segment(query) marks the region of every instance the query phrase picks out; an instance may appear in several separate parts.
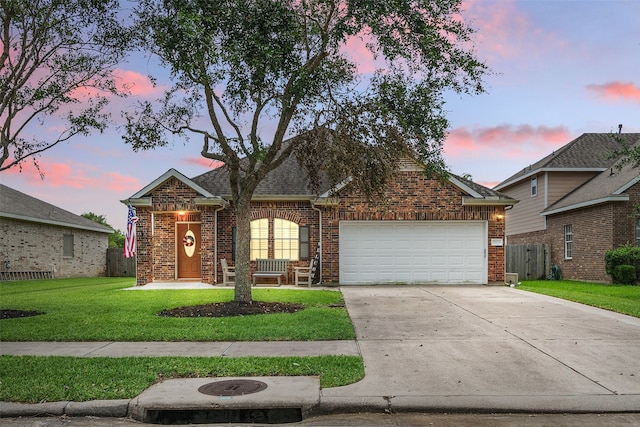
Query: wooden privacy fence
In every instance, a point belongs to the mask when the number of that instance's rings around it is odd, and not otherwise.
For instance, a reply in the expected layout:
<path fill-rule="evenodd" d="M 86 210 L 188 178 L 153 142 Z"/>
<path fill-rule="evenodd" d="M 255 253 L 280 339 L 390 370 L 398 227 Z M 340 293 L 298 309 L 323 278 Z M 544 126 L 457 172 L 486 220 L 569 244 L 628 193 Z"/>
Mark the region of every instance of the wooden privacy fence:
<path fill-rule="evenodd" d="M 549 275 L 551 265 L 551 253 L 549 244 L 525 244 L 521 245 L 506 245 L 506 273 L 518 273 L 518 280 L 535 280 L 546 279 Z"/>
<path fill-rule="evenodd" d="M 106 275 L 109 277 L 136 277 L 136 257 L 126 258 L 124 257 L 123 248 L 107 248 L 107 270 Z"/>

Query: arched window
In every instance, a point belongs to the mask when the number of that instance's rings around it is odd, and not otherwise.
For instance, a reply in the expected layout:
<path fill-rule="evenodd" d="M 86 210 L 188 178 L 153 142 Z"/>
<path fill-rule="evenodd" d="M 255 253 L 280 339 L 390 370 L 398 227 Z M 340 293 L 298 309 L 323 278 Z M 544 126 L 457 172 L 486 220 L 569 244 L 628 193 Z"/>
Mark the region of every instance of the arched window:
<path fill-rule="evenodd" d="M 280 259 L 287 259 L 292 261 L 305 260 L 309 260 L 309 234 L 310 236 L 309 226 L 300 226 L 293 222 L 287 220 L 275 218 L 276 219 L 262 218 L 251 221 L 251 237 L 250 246 L 251 260 L 271 258 Z M 232 259 L 235 260 L 237 232 L 237 228 L 233 226 L 232 237 Z"/>
<path fill-rule="evenodd" d="M 279 259 L 288 259 L 292 261 L 295 261 L 299 259 L 299 226 L 295 223 L 287 220 L 275 218 L 274 221 L 274 258 Z"/>

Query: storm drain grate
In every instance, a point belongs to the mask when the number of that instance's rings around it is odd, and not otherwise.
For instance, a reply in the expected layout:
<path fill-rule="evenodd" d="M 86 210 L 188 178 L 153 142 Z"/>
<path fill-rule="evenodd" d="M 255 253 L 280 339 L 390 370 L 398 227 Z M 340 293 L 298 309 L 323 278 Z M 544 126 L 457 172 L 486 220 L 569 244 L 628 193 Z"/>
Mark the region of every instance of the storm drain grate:
<path fill-rule="evenodd" d="M 240 409 L 218 410 L 161 410 L 157 411 L 153 410 L 146 413 L 144 422 L 147 423 L 167 425 L 186 425 L 203 424 L 236 423 L 246 424 L 250 423 L 259 424 L 274 424 L 281 425 L 289 423 L 296 423 L 303 420 L 301 408 L 271 408 L 269 409 Z"/>
<path fill-rule="evenodd" d="M 255 380 L 243 380 L 241 379 L 237 380 L 227 380 L 214 382 L 206 384 L 198 388 L 198 391 L 203 394 L 217 396 L 240 396 L 259 392 L 264 390 L 267 388 L 267 384 L 263 382 Z"/>

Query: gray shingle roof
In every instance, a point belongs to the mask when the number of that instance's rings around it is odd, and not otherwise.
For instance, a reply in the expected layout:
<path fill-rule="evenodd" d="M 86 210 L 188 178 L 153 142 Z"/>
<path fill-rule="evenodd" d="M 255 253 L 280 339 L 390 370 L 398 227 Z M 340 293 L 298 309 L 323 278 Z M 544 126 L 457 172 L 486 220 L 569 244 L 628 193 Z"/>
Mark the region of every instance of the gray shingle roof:
<path fill-rule="evenodd" d="M 615 162 L 607 157 L 615 150 L 621 148 L 619 143 L 614 139 L 610 133 L 585 133 L 542 159 L 518 172 L 497 185 L 494 189 L 501 190 L 539 172 L 555 170 L 556 171 L 591 171 L 598 172 L 610 168 Z M 629 144 L 633 144 L 640 140 L 640 133 L 624 133 L 619 135 Z"/>
<path fill-rule="evenodd" d="M 303 169 L 299 165 L 297 160 L 293 154 L 280 165 L 280 166 L 269 173 L 260 183 L 253 194 L 257 196 L 315 196 L 309 187 L 309 180 L 307 175 Z M 227 197 L 231 195 L 231 191 L 226 167 L 223 166 L 193 178 L 192 181 L 216 195 Z M 320 195 L 330 189 L 327 180 L 320 185 Z"/>
<path fill-rule="evenodd" d="M 91 220 L 62 209 L 4 185 L 0 184 L 0 217 L 16 219 L 33 222 L 41 223 L 105 233 L 113 233 L 112 229 L 95 222 Z"/>
<path fill-rule="evenodd" d="M 277 168 L 269 173 L 256 189 L 254 196 L 263 197 L 306 197 L 311 198 L 328 192 L 332 189 L 328 180 L 324 179 L 320 186 L 318 194 L 314 194 L 309 187 L 309 179 L 303 168 L 299 166 L 296 158 L 292 155 Z M 227 169 L 224 166 L 192 178 L 193 182 L 214 194 L 224 197 L 229 197 L 231 193 Z M 472 195 L 478 196 L 495 200 L 517 202 L 510 197 L 471 181 L 452 174 L 462 185 L 462 190 L 467 191 Z"/>

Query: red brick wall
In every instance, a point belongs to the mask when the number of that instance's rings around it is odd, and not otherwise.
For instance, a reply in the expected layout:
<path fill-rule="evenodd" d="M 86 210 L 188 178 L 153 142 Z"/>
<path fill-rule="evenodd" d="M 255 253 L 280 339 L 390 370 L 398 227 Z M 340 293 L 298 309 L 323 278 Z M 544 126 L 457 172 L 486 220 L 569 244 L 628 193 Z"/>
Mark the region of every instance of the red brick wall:
<path fill-rule="evenodd" d="M 597 206 L 551 216 L 547 220 L 547 231 L 551 247 L 551 261 L 560 267 L 563 278 L 568 279 L 601 282 L 606 282 L 610 279 L 604 272 L 604 255 L 606 251 L 612 249 L 612 239 L 613 233 L 612 216 L 613 204 L 605 204 Z M 564 231 L 565 225 L 572 225 L 572 259 L 565 259 L 564 242 Z"/>
<path fill-rule="evenodd" d="M 339 246 L 339 221 L 344 220 L 409 220 L 432 221 L 481 220 L 488 222 L 488 282 L 504 281 L 504 246 L 490 246 L 491 239 L 504 238 L 504 219 L 498 219 L 499 214 L 504 218 L 504 206 L 462 206 L 462 192 L 451 184 L 428 179 L 420 172 L 403 172 L 389 187 L 385 195 L 386 202 L 382 204 L 370 204 L 362 195 L 355 192 L 348 186 L 339 192 L 340 204 L 336 209 L 323 209 L 323 280 L 337 282 L 339 278 L 338 250 Z"/>
<path fill-rule="evenodd" d="M 508 244 L 523 244 L 548 243 L 551 248 L 551 263 L 558 265 L 561 269 L 563 278 L 567 279 L 610 283 L 612 278 L 605 273 L 604 266 L 604 257 L 606 252 L 629 243 L 635 244 L 635 226 L 637 219 L 634 213 L 634 205 L 640 202 L 640 184 L 636 184 L 626 192 L 631 196 L 628 202 L 613 202 L 553 215 L 547 217 L 547 229 L 544 231 L 508 236 Z M 564 226 L 572 224 L 573 240 L 573 250 L 572 259 L 565 259 L 564 246 Z"/>
<path fill-rule="evenodd" d="M 195 191 L 178 180 L 174 177 L 152 192 L 152 207 L 140 207 L 136 209 L 139 220 L 136 227 L 137 235 L 137 284 L 142 285 L 155 281 L 172 281 L 176 279 L 176 247 L 175 240 L 176 222 L 181 221 L 201 222 L 202 281 L 214 284 L 215 262 L 215 242 L 213 236 L 215 213 L 215 207 L 203 206 L 197 206 L 193 199 L 199 195 Z M 184 216 L 179 216 L 179 212 L 184 212 Z"/>
<path fill-rule="evenodd" d="M 421 172 L 403 172 L 400 178 L 390 185 L 385 197 L 386 203 L 372 205 L 348 186 L 340 192 L 340 203 L 338 207 L 320 207 L 323 220 L 322 228 L 323 240 L 322 269 L 324 282 L 337 282 L 339 278 L 339 220 L 398 220 L 445 221 L 479 220 L 488 222 L 488 282 L 504 281 L 504 246 L 491 246 L 491 239 L 504 238 L 504 219 L 498 219 L 499 214 L 504 218 L 504 208 L 493 206 L 462 206 L 462 192 L 451 184 L 426 179 Z M 176 179 L 172 179 L 152 192 L 153 207 L 138 207 L 138 284 L 142 285 L 154 281 L 175 281 L 176 268 L 175 241 L 175 222 L 185 218 L 178 218 L 178 211 L 188 212 L 188 219 L 202 223 L 202 274 L 204 282 L 215 283 L 216 268 L 219 281 L 222 273 L 218 260 L 225 257 L 232 266 L 232 232 L 235 222 L 235 215 L 231 207 L 217 212 L 218 229 L 217 246 L 214 237 L 216 208 L 199 206 L 193 203 L 196 192 Z M 310 255 L 314 256 L 320 236 L 319 213 L 308 201 L 263 201 L 254 203 L 252 218 L 286 219 L 310 228 Z M 297 261 L 291 265 L 306 265 L 308 261 Z M 151 230 L 151 214 L 153 210 L 153 236 Z"/>
<path fill-rule="evenodd" d="M 253 203 L 251 220 L 267 218 L 271 221 L 276 218 L 283 219 L 294 222 L 300 226 L 309 226 L 309 238 L 310 256 L 313 257 L 317 248 L 319 236 L 319 215 L 318 211 L 314 210 L 308 201 L 262 201 Z M 218 258 L 225 258 L 230 265 L 235 264 L 232 260 L 232 235 L 235 224 L 235 214 L 232 207 L 218 212 Z M 302 260 L 290 262 L 291 271 L 293 266 L 307 266 L 310 260 Z M 269 238 L 270 257 L 273 257 L 273 235 L 270 231 Z M 218 262 L 218 276 L 221 282 L 221 267 Z M 252 263 L 252 272 L 255 267 L 255 263 Z M 294 279 L 289 276 L 290 283 Z"/>

